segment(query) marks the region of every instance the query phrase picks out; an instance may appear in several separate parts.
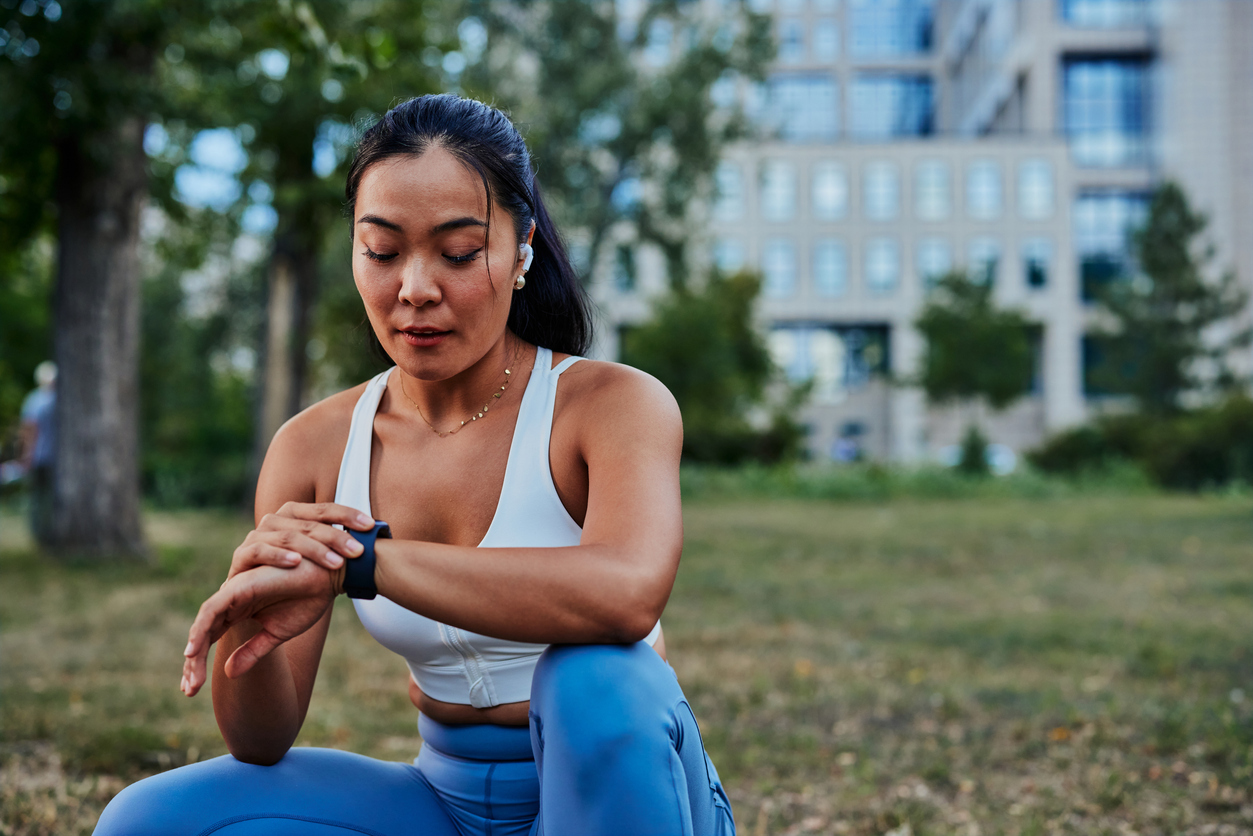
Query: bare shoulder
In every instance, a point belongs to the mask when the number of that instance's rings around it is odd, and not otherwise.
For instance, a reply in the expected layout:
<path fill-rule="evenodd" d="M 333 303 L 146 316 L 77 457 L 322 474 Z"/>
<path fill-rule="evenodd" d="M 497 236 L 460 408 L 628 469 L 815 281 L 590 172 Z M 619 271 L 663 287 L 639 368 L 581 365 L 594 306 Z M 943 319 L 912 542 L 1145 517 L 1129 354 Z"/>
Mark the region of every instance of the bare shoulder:
<path fill-rule="evenodd" d="M 306 408 L 283 424 L 274 436 L 267 450 L 258 485 L 258 506 L 264 497 L 280 505 L 286 501 L 323 501 L 328 492 L 333 494 L 340 461 L 347 441 L 353 410 L 367 384 L 362 384 L 335 394 Z"/>
<path fill-rule="evenodd" d="M 612 427 L 629 434 L 636 429 L 646 429 L 653 434 L 682 433 L 681 415 L 677 403 L 667 387 L 654 377 L 638 369 L 619 363 L 585 359 L 573 365 L 562 374 L 557 403 L 560 418 L 566 420 L 573 418 L 586 427 Z"/>

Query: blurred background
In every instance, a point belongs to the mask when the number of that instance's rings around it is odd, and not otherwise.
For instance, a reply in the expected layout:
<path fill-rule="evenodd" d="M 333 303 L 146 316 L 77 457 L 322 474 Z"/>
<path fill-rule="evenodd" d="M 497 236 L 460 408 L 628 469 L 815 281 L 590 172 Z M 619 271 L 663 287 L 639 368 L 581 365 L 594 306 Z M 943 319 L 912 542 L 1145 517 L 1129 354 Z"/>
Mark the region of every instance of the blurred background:
<path fill-rule="evenodd" d="M 532 147 L 539 180 L 598 310 L 597 357 L 638 365 L 669 385 L 684 412 L 688 546 L 666 631 L 746 833 L 1253 832 L 1253 723 L 1248 709 L 1253 425 L 1250 281 L 1253 276 L 1253 3 L 1248 0 L 455 0 L 167 0 L 0 0 L 0 833 L 87 833 L 106 799 L 133 776 L 221 752 L 207 704 L 174 702 L 178 636 L 247 528 L 253 480 L 272 434 L 294 412 L 379 370 L 351 278 L 342 185 L 356 137 L 396 101 L 447 90 L 489 101 L 510 114 Z M 307 740 L 400 759 L 417 744 L 401 678 L 354 626 L 332 642 Z M 355 700 L 377 701 L 376 725 L 353 728 L 341 715 Z"/>

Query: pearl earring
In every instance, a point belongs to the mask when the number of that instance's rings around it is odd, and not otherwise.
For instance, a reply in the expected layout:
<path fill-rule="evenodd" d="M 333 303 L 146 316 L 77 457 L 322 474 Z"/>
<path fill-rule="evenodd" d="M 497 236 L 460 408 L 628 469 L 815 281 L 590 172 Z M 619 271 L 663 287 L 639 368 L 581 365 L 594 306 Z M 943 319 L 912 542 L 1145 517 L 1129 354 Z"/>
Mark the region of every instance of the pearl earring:
<path fill-rule="evenodd" d="M 530 267 L 535 253 L 529 244 L 524 243 L 519 245 L 519 255 L 520 259 L 524 260 L 523 267 L 523 273 L 518 276 L 514 285 L 515 290 L 520 290 L 524 288 L 526 283 L 525 273 Z"/>

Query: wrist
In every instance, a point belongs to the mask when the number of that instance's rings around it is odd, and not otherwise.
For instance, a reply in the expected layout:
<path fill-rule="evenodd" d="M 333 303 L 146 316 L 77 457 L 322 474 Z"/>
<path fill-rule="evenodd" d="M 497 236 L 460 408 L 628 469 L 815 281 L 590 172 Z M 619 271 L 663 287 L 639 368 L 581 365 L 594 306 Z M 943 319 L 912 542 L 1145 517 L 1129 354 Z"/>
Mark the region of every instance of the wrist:
<path fill-rule="evenodd" d="M 391 535 L 387 522 L 377 521 L 372 529 L 364 532 L 348 529 L 348 533 L 363 546 L 362 554 L 345 562 L 342 568 L 341 588 L 350 597 L 368 600 L 376 597 L 375 568 L 376 562 L 375 543 L 378 538 L 390 539 Z"/>

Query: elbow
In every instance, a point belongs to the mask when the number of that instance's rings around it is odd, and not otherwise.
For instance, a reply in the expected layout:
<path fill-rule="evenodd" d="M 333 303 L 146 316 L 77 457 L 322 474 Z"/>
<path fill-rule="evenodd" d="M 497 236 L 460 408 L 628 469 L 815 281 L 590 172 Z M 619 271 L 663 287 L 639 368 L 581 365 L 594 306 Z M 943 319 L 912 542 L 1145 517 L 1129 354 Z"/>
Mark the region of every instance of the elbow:
<path fill-rule="evenodd" d="M 628 622 L 621 624 L 617 632 L 615 643 L 630 644 L 644 640 L 650 634 L 658 619 L 654 618 L 648 619 L 637 617 Z"/>
<path fill-rule="evenodd" d="M 656 590 L 649 589 L 640 589 L 639 594 L 620 596 L 618 606 L 614 607 L 611 616 L 604 625 L 611 643 L 634 643 L 646 638 L 659 620 L 668 596 L 657 594 Z"/>
<path fill-rule="evenodd" d="M 234 758 L 243 763 L 260 766 L 273 766 L 282 760 L 288 750 L 285 748 L 280 751 L 276 749 L 263 747 L 231 745 L 228 742 L 228 749 Z"/>

